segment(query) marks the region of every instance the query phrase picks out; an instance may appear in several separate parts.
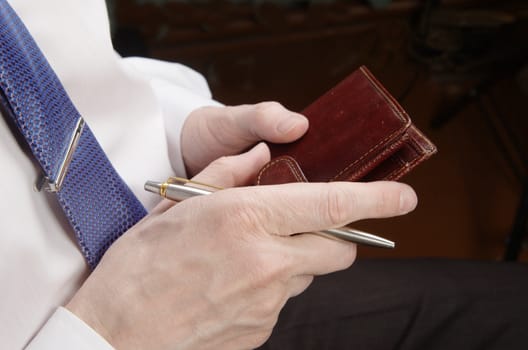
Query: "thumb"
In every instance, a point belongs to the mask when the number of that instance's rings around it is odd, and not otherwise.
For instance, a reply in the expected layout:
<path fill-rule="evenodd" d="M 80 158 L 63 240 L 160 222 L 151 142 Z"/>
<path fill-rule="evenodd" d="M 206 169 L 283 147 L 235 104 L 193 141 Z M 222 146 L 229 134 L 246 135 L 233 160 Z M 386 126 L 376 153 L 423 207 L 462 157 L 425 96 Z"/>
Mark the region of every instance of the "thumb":
<path fill-rule="evenodd" d="M 303 135 L 306 131 L 308 127 L 308 122 L 307 118 L 297 113 L 290 111 L 279 103 L 275 102 L 262 102 L 254 105 L 246 105 L 230 107 L 226 107 L 231 117 L 231 126 L 230 131 L 238 133 L 239 139 L 254 142 L 262 140 L 278 143 L 285 143 L 294 141 Z"/>
<path fill-rule="evenodd" d="M 211 163 L 197 175 L 192 178 L 192 180 L 198 182 L 217 187 L 225 188 L 243 186 L 251 184 L 256 177 L 259 171 L 270 159 L 270 152 L 268 146 L 264 143 L 259 143 L 248 151 L 239 155 L 229 156 L 225 156 L 217 159 Z M 169 200 L 162 200 L 149 214 L 161 214 L 173 206 L 176 202 Z"/>
<path fill-rule="evenodd" d="M 308 130 L 308 119 L 301 115 L 290 111 L 278 103 L 274 102 L 264 102 L 253 105 L 230 106 L 224 107 L 205 107 L 195 110 L 185 122 L 181 136 L 181 146 L 182 154 L 188 173 L 195 174 L 213 160 L 225 155 L 237 154 L 259 141 L 267 141 L 275 143 L 284 143 L 291 142 L 301 137 Z"/>
<path fill-rule="evenodd" d="M 263 143 L 259 143 L 248 151 L 239 155 L 231 156 L 225 156 L 217 159 L 211 163 L 191 180 L 219 187 L 234 187 L 250 185 L 256 177 L 259 171 L 270 159 L 270 152 L 268 146 Z"/>

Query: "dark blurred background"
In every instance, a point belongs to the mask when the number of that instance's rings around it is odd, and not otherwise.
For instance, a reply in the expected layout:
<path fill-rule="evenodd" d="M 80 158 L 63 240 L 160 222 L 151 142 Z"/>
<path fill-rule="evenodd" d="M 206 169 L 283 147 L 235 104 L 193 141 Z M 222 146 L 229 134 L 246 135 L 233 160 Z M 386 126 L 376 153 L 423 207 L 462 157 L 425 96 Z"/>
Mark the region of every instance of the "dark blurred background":
<path fill-rule="evenodd" d="M 360 248 L 360 255 L 371 257 L 441 257 L 495 260 L 528 260 L 526 245 L 528 206 L 528 0 L 380 0 L 360 1 L 236 0 L 227 1 L 108 0 L 115 47 L 124 56 L 139 55 L 184 63 L 202 73 L 209 82 L 215 98 L 226 104 L 250 103 L 275 99 L 291 109 L 299 111 L 362 64 L 366 65 L 401 103 L 415 122 L 438 146 L 440 152 L 403 179 L 417 190 L 420 200 L 417 210 L 407 217 L 358 223 L 354 226 L 397 241 L 396 251 Z"/>

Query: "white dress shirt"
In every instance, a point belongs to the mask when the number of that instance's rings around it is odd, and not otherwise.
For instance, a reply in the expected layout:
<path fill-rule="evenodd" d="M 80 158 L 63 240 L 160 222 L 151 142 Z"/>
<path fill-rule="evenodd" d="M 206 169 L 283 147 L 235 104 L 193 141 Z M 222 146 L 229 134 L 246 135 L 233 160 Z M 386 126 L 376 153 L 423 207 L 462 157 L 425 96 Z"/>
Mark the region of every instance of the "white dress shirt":
<path fill-rule="evenodd" d="M 59 77 L 70 97 L 92 130 L 116 169 L 147 209 L 152 208 L 159 199 L 143 190 L 143 184 L 147 179 L 161 180 L 174 173 L 183 174 L 183 165 L 179 148 L 179 138 L 181 127 L 188 113 L 199 106 L 216 104 L 211 98 L 207 84 L 201 75 L 182 65 L 137 58 L 122 59 L 113 51 L 104 0 L 10 0 L 10 4 L 21 18 Z M 0 182 L 0 349 L 110 349 L 110 345 L 83 322 L 61 306 L 66 304 L 90 273 L 76 242 L 73 232 L 52 194 L 34 192 L 32 188 L 39 173 L 28 156 L 24 154 L 6 124 L 4 118 L 0 118 L 0 163 L 2 168 Z"/>

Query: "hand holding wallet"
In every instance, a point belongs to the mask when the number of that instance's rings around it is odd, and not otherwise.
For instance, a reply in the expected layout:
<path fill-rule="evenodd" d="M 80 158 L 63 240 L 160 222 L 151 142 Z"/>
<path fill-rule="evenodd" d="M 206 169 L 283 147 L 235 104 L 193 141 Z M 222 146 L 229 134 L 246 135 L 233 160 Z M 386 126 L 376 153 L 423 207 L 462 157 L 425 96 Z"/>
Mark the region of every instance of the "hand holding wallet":
<path fill-rule="evenodd" d="M 300 139 L 290 144 L 270 144 L 272 160 L 262 168 L 257 177 L 256 183 L 260 185 L 293 182 L 364 181 L 387 180 L 398 180 L 436 152 L 436 147 L 424 134 L 413 125 L 408 115 L 398 103 L 365 67 L 361 67 L 301 112 L 309 119 L 310 124 L 309 131 Z"/>

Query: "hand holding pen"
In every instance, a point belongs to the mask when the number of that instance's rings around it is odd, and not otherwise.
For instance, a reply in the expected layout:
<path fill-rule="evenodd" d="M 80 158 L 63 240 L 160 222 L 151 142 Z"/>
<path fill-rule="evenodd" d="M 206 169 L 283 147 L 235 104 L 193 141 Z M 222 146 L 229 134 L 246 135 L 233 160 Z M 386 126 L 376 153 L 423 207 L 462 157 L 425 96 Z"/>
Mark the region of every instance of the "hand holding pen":
<path fill-rule="evenodd" d="M 177 177 L 170 177 L 164 182 L 147 181 L 144 186 L 145 190 L 159 195 L 165 198 L 175 201 L 181 201 L 195 196 L 208 195 L 222 188 L 190 180 Z M 325 237 L 341 239 L 355 243 L 378 247 L 389 248 L 395 248 L 394 242 L 372 234 L 350 228 L 344 227 L 339 229 L 328 229 L 320 231 L 314 233 Z"/>
<path fill-rule="evenodd" d="M 309 286 L 314 277 L 349 268 L 356 258 L 356 246 L 337 239 L 322 239 L 311 234 L 298 234 L 342 225 L 359 220 L 404 215 L 416 206 L 416 196 L 408 186 L 395 183 L 338 183 L 320 184 L 300 183 L 277 186 L 245 187 L 270 158 L 266 144 L 258 144 L 246 153 L 238 154 L 250 144 L 239 144 L 235 149 L 227 150 L 212 144 L 204 148 L 196 136 L 204 133 L 190 133 L 191 146 L 182 141 L 182 155 L 186 161 L 185 149 L 195 151 L 187 155 L 192 159 L 202 159 L 194 170 L 187 168 L 194 180 L 216 184 L 228 188 L 212 195 L 200 196 L 173 206 L 167 201 L 162 202 L 110 247 L 96 272 L 91 274 L 66 307 L 100 334 L 105 334 L 115 348 L 154 348 L 158 347 L 215 348 L 257 348 L 266 340 L 278 317 L 279 312 L 288 299 L 301 293 Z M 236 110 L 247 114 L 239 119 L 233 108 L 220 109 L 227 112 L 227 117 L 210 120 L 235 121 L 227 126 L 210 125 L 205 129 L 219 131 L 212 140 L 233 141 L 234 135 L 251 144 L 258 141 L 249 137 L 265 138 L 251 118 L 270 121 L 249 105 Z M 236 121 L 244 121 L 240 125 L 250 126 L 246 133 L 236 133 Z M 198 118 L 189 117 L 185 129 L 189 129 Z M 221 154 L 204 152 L 201 156 L 195 152 L 221 149 Z M 266 122 L 267 129 L 273 131 L 277 124 Z M 208 109 L 196 112 L 217 113 L 219 109 Z M 196 326 L 208 332 L 196 332 Z"/>

